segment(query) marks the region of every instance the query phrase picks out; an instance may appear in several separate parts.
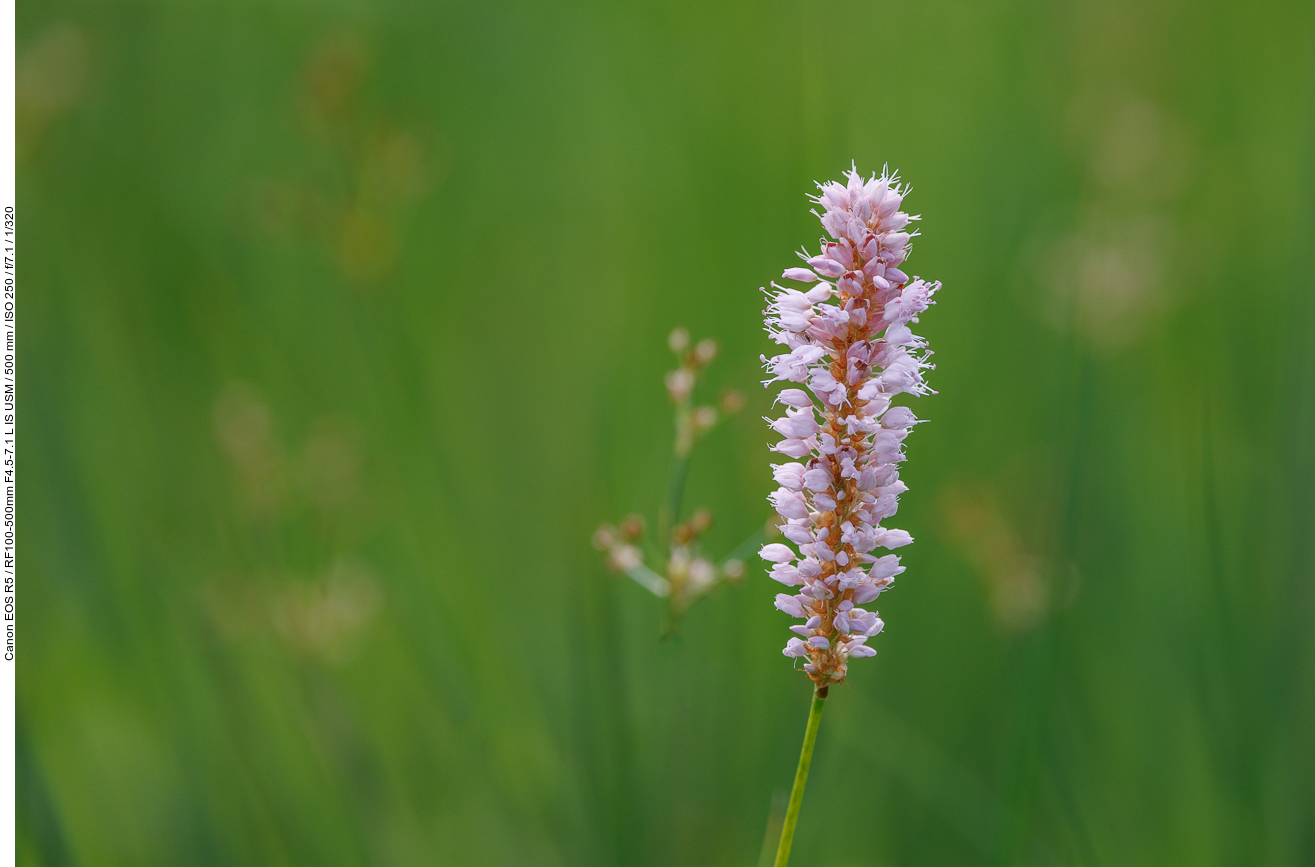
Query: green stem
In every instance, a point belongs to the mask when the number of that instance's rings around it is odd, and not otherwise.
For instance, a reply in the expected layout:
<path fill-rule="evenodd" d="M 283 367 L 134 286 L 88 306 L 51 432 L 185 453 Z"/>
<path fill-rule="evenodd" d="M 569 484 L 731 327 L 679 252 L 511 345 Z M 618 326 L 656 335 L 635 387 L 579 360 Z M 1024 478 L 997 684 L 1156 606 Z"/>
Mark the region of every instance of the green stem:
<path fill-rule="evenodd" d="M 812 755 L 828 690 L 828 687 L 824 686 L 815 691 L 810 711 L 801 754 L 783 826 L 774 867 L 787 867 L 796 824 L 811 763 Z"/>
<path fill-rule="evenodd" d="M 673 459 L 669 474 L 666 506 L 667 523 L 666 532 L 668 536 L 680 521 L 680 513 L 684 487 L 688 469 L 689 461 L 688 455 L 682 456 L 678 454 Z"/>
<path fill-rule="evenodd" d="M 673 449 L 673 456 L 668 477 L 666 497 L 659 509 L 659 522 L 657 540 L 660 554 L 665 558 L 667 547 L 670 543 L 670 534 L 679 521 L 680 508 L 692 444 L 691 417 L 687 402 L 677 406 L 675 416 L 676 437 Z"/>

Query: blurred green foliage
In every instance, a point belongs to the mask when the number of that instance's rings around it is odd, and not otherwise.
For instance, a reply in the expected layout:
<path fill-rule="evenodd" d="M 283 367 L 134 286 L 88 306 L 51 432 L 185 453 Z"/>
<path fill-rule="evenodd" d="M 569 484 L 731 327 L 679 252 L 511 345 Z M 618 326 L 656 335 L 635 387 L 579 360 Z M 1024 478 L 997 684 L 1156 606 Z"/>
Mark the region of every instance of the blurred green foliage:
<path fill-rule="evenodd" d="M 588 540 L 598 522 L 661 500 L 673 432 L 662 377 L 675 324 L 722 341 L 710 387 L 745 390 L 750 404 L 696 450 L 685 502 L 713 509 L 709 546 L 727 551 L 763 521 L 768 483 L 759 288 L 820 233 L 803 196 L 850 165 L 899 168 L 925 221 L 910 264 L 946 287 L 923 323 L 939 364 L 912 446 L 900 524 L 917 537 L 895 591 L 881 600 L 888 631 L 829 704 L 795 847 L 795 865 L 1290 865 L 1315 863 L 1315 503 L 1315 308 L 1311 238 L 1315 188 L 1315 8 L 1300 2 L 555 3 L 188 3 L 55 0 L 18 9 L 21 360 L 20 863 L 27 865 L 754 865 L 794 770 L 810 689 L 779 652 L 788 634 L 762 571 L 698 604 L 675 639 L 660 642 L 661 603 L 605 570 Z"/>

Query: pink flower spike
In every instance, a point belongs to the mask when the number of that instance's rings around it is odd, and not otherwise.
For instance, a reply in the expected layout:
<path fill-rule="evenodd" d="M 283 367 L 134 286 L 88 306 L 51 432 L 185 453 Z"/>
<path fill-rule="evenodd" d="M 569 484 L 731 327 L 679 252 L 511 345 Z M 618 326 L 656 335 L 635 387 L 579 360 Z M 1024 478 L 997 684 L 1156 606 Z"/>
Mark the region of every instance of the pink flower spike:
<path fill-rule="evenodd" d="M 899 478 L 905 439 L 918 421 L 909 409 L 891 400 L 933 393 L 923 377 L 931 368 L 925 341 L 908 329 L 931 305 L 941 284 L 912 278 L 903 270 L 916 232 L 907 231 L 913 217 L 901 210 L 907 190 L 892 173 L 862 177 L 856 170 L 846 171 L 844 181 L 819 184 L 815 213 L 832 240 L 823 241 L 816 255 L 800 254 L 809 268 L 786 268 L 783 279 L 817 284 L 805 292 L 773 285 L 764 319 L 769 335 L 789 351 L 763 360 L 772 382 L 791 383 L 776 398 L 786 409 L 767 423 L 785 439 L 773 449 L 798 461 L 773 467 L 779 488 L 769 498 L 783 520 L 782 533 L 800 552 L 778 542 L 763 547 L 761 556 L 774 563 L 772 578 L 799 589 L 797 597 L 779 593 L 776 607 L 803 622 L 783 652 L 804 660 L 803 670 L 819 689 L 846 679 L 849 661 L 875 655 L 865 643 L 885 626 L 876 614 L 857 607 L 876 599 L 904 569 L 896 554 L 875 555 L 876 549 L 897 549 L 913 543 L 908 531 L 881 527 L 881 522 L 896 514 L 905 485 Z"/>

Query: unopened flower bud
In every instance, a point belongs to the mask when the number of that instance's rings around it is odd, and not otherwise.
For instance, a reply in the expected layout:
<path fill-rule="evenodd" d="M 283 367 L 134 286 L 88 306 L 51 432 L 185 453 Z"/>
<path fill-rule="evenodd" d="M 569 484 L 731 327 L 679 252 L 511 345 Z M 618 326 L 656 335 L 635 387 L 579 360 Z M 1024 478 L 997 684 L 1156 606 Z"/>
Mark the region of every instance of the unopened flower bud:
<path fill-rule="evenodd" d="M 800 389 L 784 389 L 777 397 L 778 402 L 791 407 L 799 408 L 812 407 L 813 403 L 812 398 L 804 391 Z"/>
<path fill-rule="evenodd" d="M 722 411 L 728 415 L 734 414 L 740 411 L 744 405 L 744 399 L 741 393 L 735 390 L 729 390 L 722 393 L 719 401 Z"/>
<path fill-rule="evenodd" d="M 839 276 L 844 273 L 846 269 L 839 263 L 832 260 L 824 256 L 819 256 L 808 259 L 807 262 L 810 266 L 825 276 L 834 278 Z"/>
<path fill-rule="evenodd" d="M 690 341 L 690 336 L 688 330 L 683 327 L 676 327 L 669 335 L 668 340 L 668 344 L 671 350 L 678 355 L 684 352 L 688 348 Z"/>
<path fill-rule="evenodd" d="M 693 424 L 700 430 L 706 430 L 717 424 L 717 410 L 710 406 L 700 406 L 693 411 Z"/>
<path fill-rule="evenodd" d="M 803 465 L 795 463 L 788 463 L 781 465 L 773 465 L 773 475 L 776 482 L 783 487 L 792 491 L 799 491 L 803 486 L 806 469 Z"/>

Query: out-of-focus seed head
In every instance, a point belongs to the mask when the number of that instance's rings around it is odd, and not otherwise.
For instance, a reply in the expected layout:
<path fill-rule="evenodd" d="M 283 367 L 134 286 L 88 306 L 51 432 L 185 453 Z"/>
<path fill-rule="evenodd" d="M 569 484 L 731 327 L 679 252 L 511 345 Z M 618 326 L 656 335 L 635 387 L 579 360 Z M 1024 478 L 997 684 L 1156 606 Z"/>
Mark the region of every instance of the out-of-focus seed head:
<path fill-rule="evenodd" d="M 700 539 L 712 525 L 711 511 L 700 507 L 687 521 L 676 523 L 681 510 L 678 499 L 659 511 L 659 534 L 669 546 L 670 555 L 661 566 L 654 568 L 645 563 L 641 549 L 636 545 L 645 535 L 644 520 L 638 515 L 627 516 L 618 526 L 601 525 L 591 538 L 594 546 L 605 553 L 608 568 L 626 572 L 630 578 L 650 592 L 669 601 L 670 627 L 674 625 L 693 602 L 711 590 L 721 579 L 737 580 L 744 575 L 744 564 L 738 560 L 730 561 L 727 572 L 700 553 Z M 679 326 L 668 334 L 668 345 L 677 358 L 677 369 L 665 373 L 664 384 L 674 405 L 675 439 L 673 446 L 675 465 L 679 470 L 700 437 L 716 425 L 721 413 L 732 414 L 744 406 L 743 397 L 736 391 L 724 392 L 715 405 L 693 406 L 693 394 L 706 367 L 718 353 L 717 343 L 709 338 L 692 344 L 689 330 Z"/>
<path fill-rule="evenodd" d="M 637 514 L 629 514 L 621 523 L 619 529 L 621 533 L 627 541 L 634 542 L 643 536 L 645 528 L 645 522 L 643 517 Z"/>
<path fill-rule="evenodd" d="M 610 566 L 619 571 L 628 571 L 637 567 L 643 562 L 642 553 L 636 546 L 625 544 L 613 546 L 608 552 Z"/>
<path fill-rule="evenodd" d="M 690 519 L 676 526 L 672 531 L 672 545 L 683 546 L 696 540 L 710 529 L 713 523 L 713 517 L 711 511 L 704 506 L 696 509 Z"/>
<path fill-rule="evenodd" d="M 690 342 L 690 335 L 688 330 L 683 327 L 677 327 L 668 335 L 668 345 L 672 352 L 681 355 L 688 349 Z"/>
<path fill-rule="evenodd" d="M 695 382 L 695 374 L 687 368 L 682 368 L 668 372 L 665 377 L 665 383 L 671 400 L 675 403 L 682 404 L 688 401 Z"/>
<path fill-rule="evenodd" d="M 715 566 L 705 558 L 697 557 L 690 563 L 688 571 L 688 593 L 693 594 L 699 593 L 705 590 L 715 582 L 717 577 L 717 571 Z"/>
<path fill-rule="evenodd" d="M 718 419 L 717 410 L 710 406 L 700 406 L 694 410 L 692 419 L 695 426 L 700 432 L 706 431 L 715 425 Z"/>
<path fill-rule="evenodd" d="M 709 530 L 713 524 L 713 515 L 710 509 L 706 507 L 699 507 L 694 513 L 689 522 L 694 532 L 701 535 Z"/>
<path fill-rule="evenodd" d="M 609 524 L 603 524 L 598 527 L 592 536 L 591 541 L 594 548 L 600 551 L 606 551 L 618 543 L 619 539 L 617 528 Z"/>

